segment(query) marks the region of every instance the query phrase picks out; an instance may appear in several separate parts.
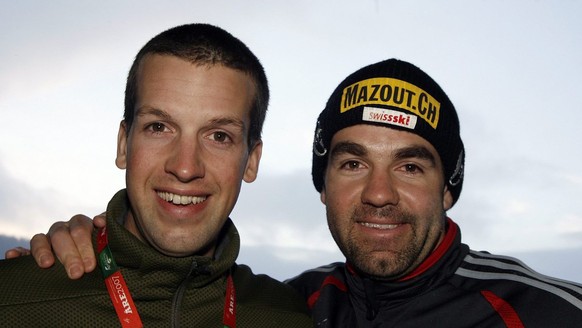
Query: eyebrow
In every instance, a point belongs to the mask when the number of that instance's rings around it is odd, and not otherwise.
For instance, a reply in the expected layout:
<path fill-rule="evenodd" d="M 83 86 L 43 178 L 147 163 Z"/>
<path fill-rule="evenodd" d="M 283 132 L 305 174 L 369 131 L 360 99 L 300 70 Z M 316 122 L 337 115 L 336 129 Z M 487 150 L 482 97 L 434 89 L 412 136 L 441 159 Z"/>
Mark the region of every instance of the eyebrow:
<path fill-rule="evenodd" d="M 425 146 L 417 145 L 407 147 L 395 150 L 394 157 L 397 159 L 405 159 L 414 158 L 429 161 L 433 166 L 436 165 L 436 158 Z"/>
<path fill-rule="evenodd" d="M 245 125 L 243 121 L 235 118 L 225 117 L 221 117 L 223 118 L 218 118 L 210 120 L 210 125 L 215 126 L 223 126 L 228 125 L 233 126 L 243 131 L 244 131 Z"/>
<path fill-rule="evenodd" d="M 429 161 L 433 166 L 436 165 L 436 158 L 425 146 L 419 145 L 412 145 L 404 148 L 396 149 L 393 154 L 394 158 L 398 160 L 415 158 Z M 362 144 L 347 141 L 345 142 L 339 142 L 332 148 L 330 156 L 332 158 L 344 154 L 348 154 L 356 156 L 364 156 L 368 154 L 367 150 Z"/>
<path fill-rule="evenodd" d="M 148 107 L 141 107 L 143 108 L 138 108 L 135 115 L 138 116 L 142 116 L 151 115 L 163 118 L 164 119 L 169 120 L 172 118 L 171 115 L 164 111 L 156 108 Z"/>
<path fill-rule="evenodd" d="M 368 153 L 365 147 L 360 144 L 347 141 L 343 141 L 345 142 L 340 142 L 335 145 L 334 146 L 331 151 L 330 157 L 332 158 L 344 154 L 349 154 L 357 156 L 364 156 Z"/>
<path fill-rule="evenodd" d="M 216 118 L 211 120 L 210 123 L 211 126 L 221 126 L 230 125 L 235 127 L 241 130 L 244 130 L 245 125 L 243 121 L 239 119 L 235 118 L 227 117 Z M 143 107 L 136 110 L 136 116 L 141 116 L 152 115 L 161 118 L 165 120 L 172 120 L 172 116 L 165 111 L 157 108 L 149 107 Z"/>

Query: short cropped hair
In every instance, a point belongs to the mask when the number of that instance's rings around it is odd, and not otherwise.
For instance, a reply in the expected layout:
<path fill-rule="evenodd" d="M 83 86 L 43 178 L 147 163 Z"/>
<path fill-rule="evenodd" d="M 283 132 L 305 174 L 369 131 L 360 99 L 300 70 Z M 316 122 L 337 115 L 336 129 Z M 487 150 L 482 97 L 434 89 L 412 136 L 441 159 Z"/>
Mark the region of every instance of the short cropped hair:
<path fill-rule="evenodd" d="M 150 54 L 171 55 L 198 65 L 220 65 L 243 72 L 252 78 L 256 89 L 250 112 L 250 125 L 246 143 L 251 147 L 260 140 L 269 100 L 269 91 L 267 79 L 263 67 L 258 59 L 248 47 L 241 41 L 221 28 L 207 24 L 189 24 L 175 27 L 164 31 L 147 42 L 138 53 L 130 69 L 126 84 L 124 118 L 128 131 L 131 127 L 134 119 L 137 94 L 139 92 L 137 84 L 137 73 L 140 63 L 145 56 Z"/>

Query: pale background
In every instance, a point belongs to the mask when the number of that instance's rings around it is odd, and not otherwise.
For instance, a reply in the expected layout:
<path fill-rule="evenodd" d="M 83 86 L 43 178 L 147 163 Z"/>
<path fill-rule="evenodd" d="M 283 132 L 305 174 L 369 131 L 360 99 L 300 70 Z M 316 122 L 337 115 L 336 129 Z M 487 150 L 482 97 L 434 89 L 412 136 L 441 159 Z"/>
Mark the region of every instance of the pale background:
<path fill-rule="evenodd" d="M 343 259 L 327 230 L 323 208 L 311 183 L 310 170 L 312 133 L 317 116 L 332 90 L 346 75 L 363 66 L 390 57 L 402 58 L 423 68 L 441 84 L 458 109 L 463 137 L 467 150 L 466 179 L 460 201 L 448 214 L 461 226 L 464 241 L 474 249 L 519 256 L 540 272 L 582 282 L 582 201 L 582 158 L 580 124 L 582 117 L 582 2 L 573 0 L 485 1 L 330 1 L 187 1 L 0 1 L 0 113 L 3 120 L 0 129 L 0 234 L 29 238 L 35 233 L 46 231 L 53 221 L 67 219 L 75 213 L 96 214 L 102 212 L 113 193 L 124 186 L 124 173 L 114 166 L 117 128 L 122 115 L 125 78 L 134 56 L 145 42 L 163 30 L 183 23 L 206 22 L 221 26 L 248 44 L 265 65 L 272 92 L 272 100 L 264 131 L 264 149 L 260 175 L 256 183 L 245 185 L 233 216 L 242 236 L 242 252 L 238 262 L 249 264 L 257 271 L 285 279 L 311 267 Z"/>

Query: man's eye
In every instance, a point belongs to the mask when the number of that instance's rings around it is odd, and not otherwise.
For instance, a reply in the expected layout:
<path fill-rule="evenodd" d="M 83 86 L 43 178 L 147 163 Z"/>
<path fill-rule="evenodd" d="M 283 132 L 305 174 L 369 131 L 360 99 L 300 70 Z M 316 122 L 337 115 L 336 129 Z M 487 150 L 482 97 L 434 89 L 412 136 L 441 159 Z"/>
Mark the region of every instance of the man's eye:
<path fill-rule="evenodd" d="M 219 142 L 226 142 L 229 140 L 229 136 L 224 132 L 218 131 L 219 132 L 214 132 L 211 137 L 212 139 L 213 140 Z"/>
<path fill-rule="evenodd" d="M 164 124 L 162 123 L 157 122 L 150 124 L 148 127 L 151 131 L 157 133 L 164 132 L 166 128 Z"/>
<path fill-rule="evenodd" d="M 405 171 L 409 173 L 416 173 L 421 171 L 419 167 L 417 165 L 413 164 L 405 164 L 404 167 Z"/>
<path fill-rule="evenodd" d="M 361 164 L 359 162 L 355 161 L 348 161 L 342 165 L 343 168 L 349 170 L 355 170 L 359 168 L 360 168 Z"/>

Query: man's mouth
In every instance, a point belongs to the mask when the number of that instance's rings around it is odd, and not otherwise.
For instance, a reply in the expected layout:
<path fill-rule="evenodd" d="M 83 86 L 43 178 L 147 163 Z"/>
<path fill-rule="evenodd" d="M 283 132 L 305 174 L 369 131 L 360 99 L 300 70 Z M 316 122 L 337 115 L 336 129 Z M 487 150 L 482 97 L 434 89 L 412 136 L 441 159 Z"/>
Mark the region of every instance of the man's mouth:
<path fill-rule="evenodd" d="M 396 228 L 400 226 L 399 224 L 383 224 L 364 222 L 359 222 L 359 224 L 369 228 L 385 230 L 391 230 Z"/>
<path fill-rule="evenodd" d="M 176 205 L 183 205 L 198 204 L 206 200 L 206 197 L 199 197 L 175 194 L 167 192 L 162 192 L 158 191 L 157 194 L 159 197 L 168 202 L 170 202 Z"/>

